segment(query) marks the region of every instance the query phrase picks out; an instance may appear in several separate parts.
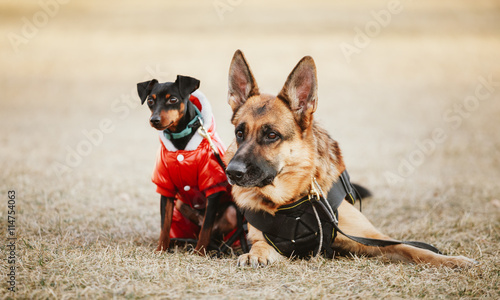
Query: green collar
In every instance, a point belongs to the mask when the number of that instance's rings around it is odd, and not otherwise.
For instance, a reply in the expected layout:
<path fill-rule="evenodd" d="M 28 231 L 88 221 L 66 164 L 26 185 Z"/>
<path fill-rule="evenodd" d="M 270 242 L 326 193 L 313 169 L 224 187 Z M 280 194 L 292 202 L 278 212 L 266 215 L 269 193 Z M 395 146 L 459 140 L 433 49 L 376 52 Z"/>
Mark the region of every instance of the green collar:
<path fill-rule="evenodd" d="M 185 129 L 178 133 L 175 133 L 171 132 L 167 129 L 164 130 L 163 133 L 166 139 L 170 140 L 183 138 L 191 134 L 194 128 L 196 131 L 196 129 L 200 124 L 200 120 L 202 119 L 201 114 L 201 113 L 198 108 L 194 105 L 193 105 L 196 111 L 196 115 L 188 124 Z"/>

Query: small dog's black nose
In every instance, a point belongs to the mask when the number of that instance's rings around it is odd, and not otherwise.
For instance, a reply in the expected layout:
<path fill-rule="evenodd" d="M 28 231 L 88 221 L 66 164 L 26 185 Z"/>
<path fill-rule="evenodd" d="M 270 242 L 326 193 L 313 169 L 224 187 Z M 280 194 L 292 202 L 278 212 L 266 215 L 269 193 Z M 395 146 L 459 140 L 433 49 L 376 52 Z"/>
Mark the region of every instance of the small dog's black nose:
<path fill-rule="evenodd" d="M 247 171 L 246 165 L 244 163 L 236 161 L 231 161 L 228 165 L 226 169 L 226 173 L 230 181 L 237 182 L 237 181 L 242 179 L 244 175 Z"/>
<path fill-rule="evenodd" d="M 159 125 L 161 121 L 160 117 L 158 116 L 154 116 L 150 118 L 150 121 L 152 125 Z"/>

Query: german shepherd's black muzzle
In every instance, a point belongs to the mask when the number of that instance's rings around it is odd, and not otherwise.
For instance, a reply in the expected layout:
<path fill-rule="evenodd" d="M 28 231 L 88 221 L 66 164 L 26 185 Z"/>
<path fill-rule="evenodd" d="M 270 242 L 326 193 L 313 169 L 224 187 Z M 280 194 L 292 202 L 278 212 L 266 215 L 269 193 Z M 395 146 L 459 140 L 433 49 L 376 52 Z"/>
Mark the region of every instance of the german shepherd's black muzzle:
<path fill-rule="evenodd" d="M 229 163 L 226 169 L 228 180 L 231 185 L 237 185 L 243 187 L 257 187 L 261 188 L 272 183 L 278 172 L 272 165 L 272 164 L 264 160 L 254 157 L 250 159 L 248 155 L 238 155 L 238 152 Z"/>

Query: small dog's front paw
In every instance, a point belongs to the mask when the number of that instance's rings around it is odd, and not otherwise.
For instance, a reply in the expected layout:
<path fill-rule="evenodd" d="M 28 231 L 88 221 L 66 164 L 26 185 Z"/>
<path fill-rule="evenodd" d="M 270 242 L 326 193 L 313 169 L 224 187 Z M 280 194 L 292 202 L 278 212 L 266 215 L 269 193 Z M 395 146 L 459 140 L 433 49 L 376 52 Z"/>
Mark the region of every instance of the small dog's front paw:
<path fill-rule="evenodd" d="M 241 267 L 252 266 L 250 267 L 256 268 L 260 266 L 265 266 L 271 263 L 267 257 L 256 255 L 249 253 L 241 255 L 240 255 L 238 259 L 238 266 Z"/>
<path fill-rule="evenodd" d="M 163 252 L 168 251 L 170 244 L 170 240 L 169 233 L 163 230 L 162 230 L 158 241 L 158 245 L 156 251 L 159 252 Z"/>

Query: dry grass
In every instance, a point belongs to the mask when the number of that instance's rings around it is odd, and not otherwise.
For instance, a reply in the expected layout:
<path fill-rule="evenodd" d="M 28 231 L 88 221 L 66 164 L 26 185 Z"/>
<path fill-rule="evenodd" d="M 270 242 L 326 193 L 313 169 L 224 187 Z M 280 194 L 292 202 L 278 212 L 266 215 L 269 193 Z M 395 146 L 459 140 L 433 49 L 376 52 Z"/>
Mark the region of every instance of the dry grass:
<path fill-rule="evenodd" d="M 429 1 L 403 2 L 404 8 L 348 65 L 338 46 L 344 42 L 353 43 L 354 27 L 362 28 L 372 19 L 370 12 L 387 8 L 385 1 L 360 1 L 355 4 L 320 1 L 299 2 L 244 1 L 219 19 L 211 0 L 178 2 L 88 1 L 73 1 L 61 6 L 58 13 L 15 53 L 7 38 L 0 46 L 0 154 L 1 194 L 0 233 L 7 234 L 7 190 L 16 190 L 17 272 L 17 292 L 7 292 L 7 260 L 1 260 L 0 298 L 256 298 L 499 298 L 500 179 L 500 93 L 498 85 L 456 128 L 442 115 L 475 93 L 480 77 L 500 80 L 500 9 L 497 1 Z M 148 109 L 139 106 L 134 90 L 135 83 L 151 77 L 147 68 L 158 69 L 160 81 L 172 80 L 177 73 L 200 77 L 203 91 L 212 102 L 222 140 L 231 142 L 230 109 L 225 102 L 227 71 L 232 54 L 237 47 L 244 50 L 263 91 L 277 92 L 292 68 L 303 55 L 313 55 L 318 66 L 320 103 L 317 117 L 341 144 L 352 179 L 371 188 L 376 196 L 364 203 L 364 212 L 375 225 L 396 238 L 428 241 L 449 254 L 470 256 L 481 263 L 470 271 L 391 263 L 362 257 L 288 262 L 257 270 L 236 268 L 234 256 L 221 259 L 200 258 L 181 250 L 160 255 L 153 252 L 159 232 L 158 196 L 150 179 L 158 143 L 156 134 L 147 126 Z M 397 172 L 398 165 L 419 147 L 414 142 L 428 140 L 436 128 L 442 128 L 447 136 L 403 181 L 391 185 L 384 177 L 385 172 Z M 56 164 L 67 164 L 68 148 L 75 149 L 85 138 L 82 130 L 93 131 L 103 119 L 110 119 L 115 129 L 103 137 L 80 162 L 59 177 L 54 170 Z M 0 32 L 5 38 L 9 32 L 21 33 L 24 17 L 31 19 L 40 9 L 39 4 L 4 0 L 0 2 Z M 116 101 L 132 101 L 129 110 L 116 111 Z"/>

